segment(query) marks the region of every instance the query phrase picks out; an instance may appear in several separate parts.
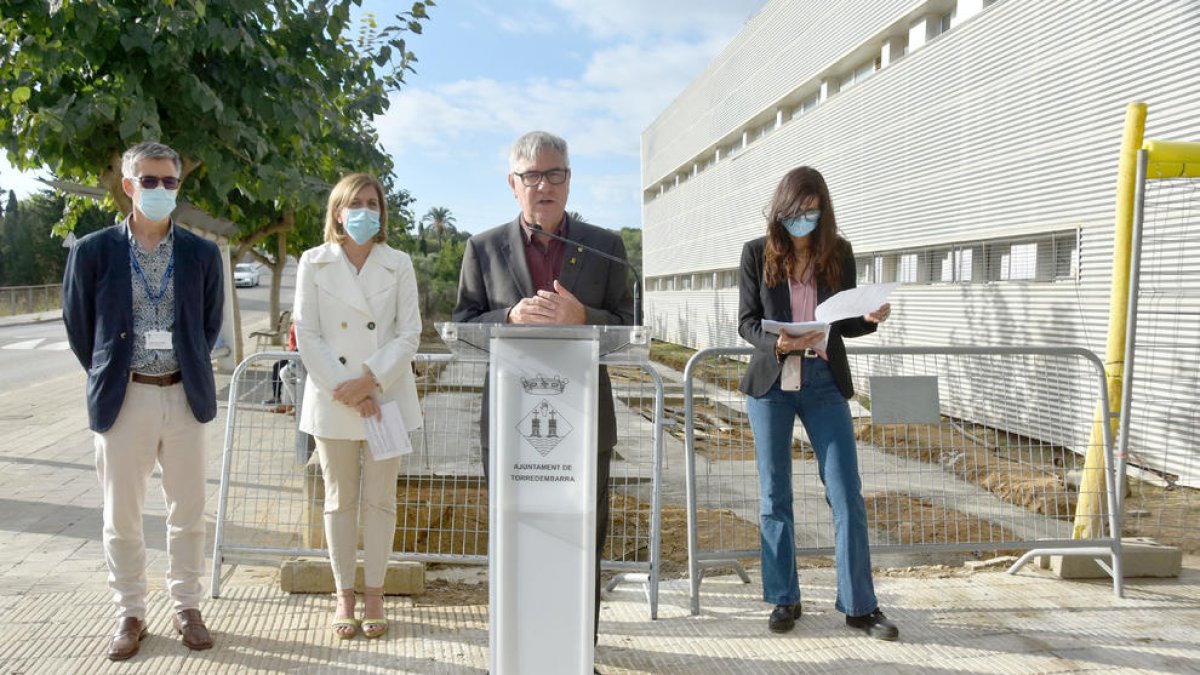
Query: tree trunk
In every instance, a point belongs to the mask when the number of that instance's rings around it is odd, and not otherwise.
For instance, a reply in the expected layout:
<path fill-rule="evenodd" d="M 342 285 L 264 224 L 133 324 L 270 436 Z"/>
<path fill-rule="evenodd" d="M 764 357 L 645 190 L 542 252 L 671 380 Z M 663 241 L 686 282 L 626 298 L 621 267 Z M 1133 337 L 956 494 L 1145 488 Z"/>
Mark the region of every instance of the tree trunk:
<path fill-rule="evenodd" d="M 100 174 L 99 179 L 100 184 L 106 188 L 122 216 L 127 216 L 132 210 L 133 206 L 130 197 L 125 194 L 122 184 L 121 153 L 113 152 L 108 163 Z"/>
<path fill-rule="evenodd" d="M 272 278 L 270 296 L 270 315 L 272 319 L 272 325 L 278 325 L 281 312 L 280 303 L 280 295 L 282 278 L 287 259 L 287 230 L 276 233 L 276 251 L 272 266 Z M 284 214 L 284 219 L 290 222 L 294 219 L 294 213 L 290 211 Z M 283 344 L 286 348 L 286 337 L 282 337 Z M 287 327 L 283 327 L 285 331 L 285 336 Z"/>
<path fill-rule="evenodd" d="M 236 284 L 232 284 L 233 318 L 233 334 L 234 338 L 233 342 L 230 346 L 233 350 L 235 363 L 239 364 L 244 360 L 245 354 L 244 341 L 244 336 L 242 328 L 242 321 L 238 297 L 240 292 Z M 233 257 L 230 262 L 229 270 L 232 270 L 236 264 L 237 258 Z"/>

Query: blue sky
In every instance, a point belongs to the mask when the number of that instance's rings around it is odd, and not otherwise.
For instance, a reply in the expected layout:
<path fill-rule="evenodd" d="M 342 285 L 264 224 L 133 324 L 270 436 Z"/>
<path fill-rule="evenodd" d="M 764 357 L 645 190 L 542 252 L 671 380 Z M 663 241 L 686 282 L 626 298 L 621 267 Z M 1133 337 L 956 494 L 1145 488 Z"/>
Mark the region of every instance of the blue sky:
<path fill-rule="evenodd" d="M 444 0 L 433 8 L 425 32 L 408 40 L 419 60 L 406 88 L 394 95 L 390 112 L 376 121 L 383 145 L 395 160 L 397 183 L 413 193 L 417 217 L 436 205 L 450 208 L 460 229 L 475 233 L 515 217 L 518 207 L 506 183 L 508 146 L 517 135 L 537 128 L 560 134 L 569 141 L 573 174 L 568 208 L 607 228 L 640 227 L 640 133 L 699 74 L 766 0 L 539 0 L 524 2 L 485 0 Z M 23 195 L 39 187 L 29 175 L 19 175 L 0 157 L 0 186 Z M 369 0 L 363 6 L 386 22 L 397 3 Z"/>

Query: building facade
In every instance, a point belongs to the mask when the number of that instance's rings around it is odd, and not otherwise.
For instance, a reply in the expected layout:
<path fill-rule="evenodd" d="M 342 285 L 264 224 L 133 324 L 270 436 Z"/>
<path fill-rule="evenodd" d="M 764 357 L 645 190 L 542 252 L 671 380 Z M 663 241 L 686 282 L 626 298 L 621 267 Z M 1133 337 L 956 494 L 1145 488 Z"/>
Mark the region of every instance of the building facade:
<path fill-rule="evenodd" d="M 796 165 L 813 165 L 827 177 L 842 234 L 854 245 L 859 283 L 899 281 L 892 318 L 879 333 L 857 344 L 1078 346 L 1104 356 L 1108 321 L 1117 167 L 1126 107 L 1133 100 L 1149 104 L 1145 138 L 1200 140 L 1200 92 L 1190 54 L 1200 42 L 1200 0 L 1115 0 L 1095 3 L 1054 0 L 879 0 L 875 2 L 771 0 L 712 63 L 642 134 L 642 168 L 646 319 L 656 338 L 697 348 L 744 345 L 737 333 L 737 269 L 743 242 L 765 234 L 764 211 L 781 176 Z"/>

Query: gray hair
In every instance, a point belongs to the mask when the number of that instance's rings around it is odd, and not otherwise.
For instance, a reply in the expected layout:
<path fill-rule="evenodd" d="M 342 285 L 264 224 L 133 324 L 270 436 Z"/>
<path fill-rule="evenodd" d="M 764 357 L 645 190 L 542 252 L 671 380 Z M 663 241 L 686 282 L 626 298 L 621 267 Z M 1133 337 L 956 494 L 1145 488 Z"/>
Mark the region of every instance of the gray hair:
<path fill-rule="evenodd" d="M 129 148 L 122 156 L 122 176 L 134 178 L 140 161 L 151 159 L 168 159 L 174 163 L 176 174 L 181 174 L 182 166 L 180 155 L 173 149 L 163 144 L 156 142 L 141 142 Z"/>
<path fill-rule="evenodd" d="M 566 168 L 569 168 L 569 160 L 567 143 L 563 138 L 544 131 L 531 131 L 518 138 L 511 147 L 509 157 L 510 171 L 515 171 L 521 161 L 535 162 L 539 154 L 544 151 L 554 151 L 562 155 Z"/>

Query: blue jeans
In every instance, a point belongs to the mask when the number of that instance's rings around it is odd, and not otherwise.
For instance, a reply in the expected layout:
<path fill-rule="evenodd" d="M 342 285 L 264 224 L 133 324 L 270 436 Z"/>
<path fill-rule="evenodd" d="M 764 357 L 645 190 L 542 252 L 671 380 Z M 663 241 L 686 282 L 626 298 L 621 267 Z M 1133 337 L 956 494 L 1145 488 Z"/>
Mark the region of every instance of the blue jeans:
<path fill-rule="evenodd" d="M 804 359 L 801 390 L 781 391 L 778 381 L 763 397 L 747 396 L 747 410 L 755 441 L 760 493 L 761 562 L 764 601 L 777 605 L 795 604 L 801 600 L 796 562 L 792 470 L 792 435 L 795 418 L 798 414 L 813 446 L 827 501 L 833 512 L 837 585 L 836 609 L 852 617 L 872 613 L 878 607 L 872 579 L 865 506 L 862 496 L 856 445 L 848 403 L 837 387 L 828 365 L 822 358 Z"/>

